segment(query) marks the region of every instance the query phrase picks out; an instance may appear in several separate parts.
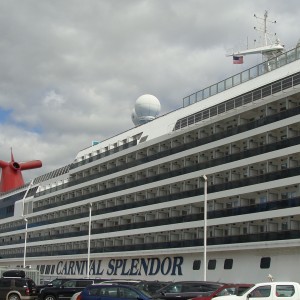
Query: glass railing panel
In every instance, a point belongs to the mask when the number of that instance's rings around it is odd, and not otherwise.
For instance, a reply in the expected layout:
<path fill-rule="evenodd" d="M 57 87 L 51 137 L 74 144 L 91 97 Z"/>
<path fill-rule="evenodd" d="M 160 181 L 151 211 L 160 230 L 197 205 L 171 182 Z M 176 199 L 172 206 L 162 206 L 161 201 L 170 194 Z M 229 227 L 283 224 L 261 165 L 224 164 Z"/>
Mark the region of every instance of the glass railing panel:
<path fill-rule="evenodd" d="M 203 99 L 205 99 L 209 97 L 210 97 L 210 88 L 209 87 L 203 90 Z"/>
<path fill-rule="evenodd" d="M 203 100 L 203 92 L 202 91 L 198 91 L 196 94 L 196 100 L 197 102 Z"/>
<path fill-rule="evenodd" d="M 212 96 L 216 94 L 217 94 L 218 90 L 217 92 L 217 85 L 214 85 L 210 87 L 210 96 Z"/>
<path fill-rule="evenodd" d="M 241 78 L 242 82 L 245 82 L 249 80 L 250 78 L 250 71 L 248 70 L 245 71 L 241 73 Z"/>
<path fill-rule="evenodd" d="M 292 62 L 296 60 L 296 49 L 294 49 L 288 52 L 287 53 L 287 63 L 288 63 Z"/>
<path fill-rule="evenodd" d="M 233 78 L 231 77 L 225 80 L 225 89 L 229 89 L 233 87 Z"/>
<path fill-rule="evenodd" d="M 183 107 L 189 106 L 190 104 L 189 99 L 190 99 L 188 95 L 187 97 L 183 98 Z"/>
<path fill-rule="evenodd" d="M 258 66 L 257 66 L 250 68 L 249 73 L 250 71 L 250 79 L 252 79 L 258 76 Z"/>
<path fill-rule="evenodd" d="M 267 63 L 263 63 L 259 65 L 258 68 L 258 74 L 259 76 L 265 74 L 268 70 L 268 65 Z"/>
<path fill-rule="evenodd" d="M 189 103 L 192 104 L 196 103 L 196 94 L 191 94 L 193 95 L 190 95 L 189 99 Z"/>
<path fill-rule="evenodd" d="M 275 70 L 277 67 L 277 58 L 274 58 L 270 60 L 269 61 L 268 65 L 270 70 Z"/>
<path fill-rule="evenodd" d="M 241 74 L 240 73 L 234 76 L 233 77 L 233 86 L 235 86 L 241 84 Z"/>
<path fill-rule="evenodd" d="M 284 54 L 280 56 L 279 56 L 277 61 L 277 65 L 278 67 L 282 67 L 282 66 L 286 65 L 287 61 L 287 56 L 288 55 Z"/>
<path fill-rule="evenodd" d="M 225 81 L 222 81 L 217 84 L 217 89 L 218 93 L 219 93 L 225 90 Z"/>

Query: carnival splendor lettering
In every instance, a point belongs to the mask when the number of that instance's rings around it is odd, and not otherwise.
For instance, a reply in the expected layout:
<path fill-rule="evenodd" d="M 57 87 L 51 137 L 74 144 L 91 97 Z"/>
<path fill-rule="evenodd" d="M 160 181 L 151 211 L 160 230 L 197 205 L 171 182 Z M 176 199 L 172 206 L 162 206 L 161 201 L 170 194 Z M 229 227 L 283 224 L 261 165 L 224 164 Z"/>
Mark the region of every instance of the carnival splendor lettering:
<path fill-rule="evenodd" d="M 102 260 L 90 260 L 90 275 L 106 275 L 110 276 L 123 275 L 137 276 L 144 275 L 156 275 L 160 274 L 165 275 L 183 275 L 182 272 L 183 257 L 180 256 L 176 257 L 170 257 L 160 258 L 156 257 L 146 258 L 120 259 L 110 259 L 106 267 Z M 56 275 L 86 275 L 87 261 L 73 261 L 59 261 L 55 266 Z M 47 274 L 47 271 L 53 270 L 54 265 L 40 265 L 39 268 L 42 274 Z"/>

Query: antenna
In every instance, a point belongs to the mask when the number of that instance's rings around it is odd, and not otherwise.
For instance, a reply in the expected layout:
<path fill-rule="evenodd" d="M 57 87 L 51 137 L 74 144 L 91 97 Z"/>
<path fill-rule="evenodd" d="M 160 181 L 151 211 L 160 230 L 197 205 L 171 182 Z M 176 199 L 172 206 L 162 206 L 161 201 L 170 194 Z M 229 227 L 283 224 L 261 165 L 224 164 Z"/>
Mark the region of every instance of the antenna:
<path fill-rule="evenodd" d="M 277 23 L 276 19 L 275 21 L 272 21 L 268 20 L 268 11 L 265 11 L 264 16 L 263 18 L 259 17 L 255 14 L 254 15 L 255 18 L 263 21 L 262 28 L 260 28 L 254 27 L 254 31 L 255 30 L 262 32 L 264 37 L 264 46 L 267 46 L 268 44 L 268 38 L 270 43 L 270 38 L 268 37 L 272 34 L 267 30 L 267 22 L 270 23 L 276 24 Z M 276 33 L 273 34 L 276 36 Z"/>
<path fill-rule="evenodd" d="M 257 40 L 254 40 L 254 48 L 240 51 L 233 52 L 233 53 L 228 55 L 226 56 L 240 57 L 251 54 L 261 54 L 264 58 L 265 60 L 269 60 L 284 52 L 284 47 L 280 42 L 278 38 L 274 41 L 273 42 L 269 39 L 270 33 L 267 29 L 267 23 L 278 23 L 275 21 L 269 21 L 268 18 L 268 13 L 266 10 L 263 18 L 259 17 L 254 14 L 254 17 L 258 19 L 263 21 L 262 25 L 263 26 L 258 28 L 254 27 L 255 30 L 262 32 L 264 37 L 264 41 L 263 45 L 257 45 Z"/>

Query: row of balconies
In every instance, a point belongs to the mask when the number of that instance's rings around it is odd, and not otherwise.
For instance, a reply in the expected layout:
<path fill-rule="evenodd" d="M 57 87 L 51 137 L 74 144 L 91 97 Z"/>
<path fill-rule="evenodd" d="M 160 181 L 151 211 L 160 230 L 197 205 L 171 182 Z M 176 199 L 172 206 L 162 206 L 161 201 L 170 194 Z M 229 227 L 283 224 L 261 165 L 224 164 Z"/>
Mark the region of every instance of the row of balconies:
<path fill-rule="evenodd" d="M 284 220 L 266 219 L 257 224 L 250 222 L 239 223 L 222 226 L 208 227 L 207 230 L 208 245 L 218 244 L 222 244 L 227 241 L 231 241 L 231 243 L 235 243 L 263 241 L 279 240 L 293 238 L 299 238 L 300 230 L 299 220 L 294 220 L 288 217 Z M 103 249 L 108 248 L 112 252 L 114 248 L 120 251 L 124 246 L 128 251 L 142 248 L 138 245 L 144 245 L 142 249 L 159 249 L 153 245 L 159 245 L 167 247 L 173 245 L 184 246 L 192 246 L 201 245 L 201 240 L 203 240 L 204 233 L 202 228 L 193 228 L 189 230 L 159 232 L 151 234 L 119 237 L 104 239 L 92 239 L 90 245 L 93 253 L 98 252 L 103 252 Z M 55 243 L 55 236 L 52 236 L 52 243 L 47 245 L 35 246 L 30 246 L 30 243 L 27 243 L 27 255 L 30 257 L 37 255 L 47 255 L 47 253 L 57 253 L 57 251 L 67 251 L 61 254 L 67 255 L 69 250 L 74 253 L 83 253 L 79 250 L 86 250 L 88 237 L 85 241 L 59 243 Z M 11 248 L 0 249 L 0 257 L 20 257 L 24 250 L 24 246 Z M 130 250 L 126 246 L 131 246 Z M 268 238 L 269 235 L 272 239 Z M 189 241 L 195 241 L 192 243 Z M 154 246 L 151 248 L 150 245 Z"/>
<path fill-rule="evenodd" d="M 256 107 L 250 111 L 240 113 L 240 115 L 231 117 L 227 119 L 221 120 L 211 125 L 205 126 L 193 131 L 171 138 L 168 140 L 148 147 L 118 158 L 95 167 L 90 171 L 84 171 L 73 174 L 73 179 L 75 180 L 91 174 L 111 169 L 139 159 L 150 156 L 157 153 L 165 151 L 204 137 L 217 133 L 222 132 L 230 128 L 249 123 L 256 119 L 260 119 L 266 116 L 272 115 L 278 112 L 296 107 L 300 105 L 300 98 L 297 94 L 288 98 L 281 99 L 272 103 L 270 103 L 260 107 Z M 281 138 L 285 136 L 285 134 L 282 134 Z"/>
<path fill-rule="evenodd" d="M 190 157 L 183 157 L 178 165 L 178 160 L 173 162 L 169 162 L 169 166 L 166 167 L 165 164 L 158 165 L 154 167 L 131 174 L 126 175 L 126 176 L 102 183 L 98 189 L 105 189 L 108 187 L 113 187 L 127 182 L 133 182 L 140 179 L 152 176 L 156 174 L 163 174 L 169 171 L 176 170 L 200 162 L 212 159 L 216 159 L 221 157 L 225 157 L 231 154 L 239 153 L 248 149 L 254 149 L 257 147 L 274 143 L 275 141 L 288 139 L 299 135 L 300 131 L 300 125 L 298 123 L 279 129 L 275 129 L 271 132 L 268 132 L 261 135 L 247 138 L 243 140 L 220 147 L 202 153 L 194 154 L 192 161 Z M 79 180 L 84 181 L 106 175 L 101 173 L 111 171 L 107 174 L 112 174 L 113 168 L 122 166 L 126 160 L 124 156 L 101 165 L 90 168 L 76 174 L 72 174 L 72 179 L 67 186 L 72 185 L 72 182 L 76 183 Z M 195 131 L 185 135 L 187 141 L 195 140 Z M 135 161 L 137 158 L 135 153 L 131 153 L 130 155 Z M 142 157 L 146 156 L 144 152 L 147 148 L 140 151 Z M 52 185 L 49 191 L 56 190 L 55 186 Z M 117 163 L 120 158 L 122 161 L 122 165 Z M 98 190 L 94 187 L 91 187 L 92 190 Z M 60 200 L 60 196 L 58 196 L 58 202 Z M 63 194 L 61 197 L 66 198 Z M 125 165 L 123 169 L 127 169 Z M 87 189 L 85 193 L 89 192 Z M 71 197 L 74 196 L 72 192 Z M 77 194 L 82 192 L 78 191 Z"/>
<path fill-rule="evenodd" d="M 137 214 L 112 217 L 104 219 L 93 220 L 91 227 L 94 234 L 99 233 L 110 232 L 149 227 L 201 220 L 201 213 L 203 213 L 203 202 L 152 211 L 148 211 Z M 255 204 L 255 199 L 238 197 L 226 199 L 227 198 L 209 201 L 208 206 L 208 210 L 209 218 L 220 218 L 222 213 L 224 217 L 229 216 L 233 216 L 232 209 L 236 209 L 234 215 L 246 214 L 268 210 L 267 206 L 261 204 L 275 203 L 269 209 L 277 209 L 289 207 L 287 202 L 278 201 L 278 193 L 268 191 L 264 193 L 256 193 L 256 203 L 260 203 L 259 205 Z M 80 236 L 87 234 L 89 225 L 87 221 L 67 226 L 65 225 L 49 229 L 38 230 L 37 224 L 32 217 L 30 221 L 30 228 L 37 228 L 29 233 L 29 240 L 42 240 Z M 21 243 L 24 238 L 25 232 L 13 235 L 11 231 L 9 236 L 2 237 L 2 242 L 8 244 Z M 66 217 L 61 217 L 60 220 L 54 214 L 46 216 L 51 219 L 43 221 L 48 225 L 66 221 Z M 287 229 L 298 229 L 293 227 L 297 222 L 298 216 L 292 218 L 291 225 Z M 286 191 L 286 195 L 290 200 L 296 199 L 296 192 L 290 194 Z M 272 230 L 275 230 L 274 224 L 280 224 L 281 219 L 273 224 Z M 81 218 L 87 218 L 88 214 L 81 214 Z M 251 228 L 257 227 L 258 219 L 255 225 L 251 224 Z M 298 202 L 294 202 L 293 207 L 299 206 Z M 299 189 L 299 186 L 294 186 L 294 189 Z M 249 233 L 256 233 L 252 230 L 249 230 Z M 229 226 L 220 224 L 220 228 L 224 226 Z M 250 209 L 251 205 L 256 210 Z M 226 216 L 226 210 L 229 213 Z M 24 224 L 22 229 L 26 228 Z M 237 228 L 241 228 L 240 224 Z M 40 220 L 40 226 L 42 225 Z"/>

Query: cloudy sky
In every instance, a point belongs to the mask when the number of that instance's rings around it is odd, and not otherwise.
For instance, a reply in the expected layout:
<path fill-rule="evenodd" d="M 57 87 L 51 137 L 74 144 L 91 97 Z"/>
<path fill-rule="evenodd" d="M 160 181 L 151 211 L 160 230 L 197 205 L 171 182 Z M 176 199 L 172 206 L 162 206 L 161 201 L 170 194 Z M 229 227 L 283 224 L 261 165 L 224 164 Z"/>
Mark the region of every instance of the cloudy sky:
<path fill-rule="evenodd" d="M 275 32 L 288 49 L 294 48 L 300 37 L 299 26 L 300 6 L 296 0 L 155 0 L 0 0 L 0 160 L 9 161 L 12 146 L 16 162 L 41 159 L 43 168 L 23 172 L 26 180 L 71 163 L 78 151 L 90 145 L 93 140 L 100 141 L 132 127 L 131 112 L 138 97 L 144 94 L 153 94 L 160 100 L 162 107 L 161 114 L 181 107 L 183 97 L 248 68 L 254 62 L 261 63 L 261 58 L 245 58 L 245 65 L 232 65 L 232 59 L 225 56 L 226 52 L 253 46 L 254 39 L 259 40 L 259 33 L 252 28 L 259 25 L 253 14 L 262 17 L 267 9 L 271 21 L 277 20 L 276 24 L 270 23 L 270 31 Z"/>

